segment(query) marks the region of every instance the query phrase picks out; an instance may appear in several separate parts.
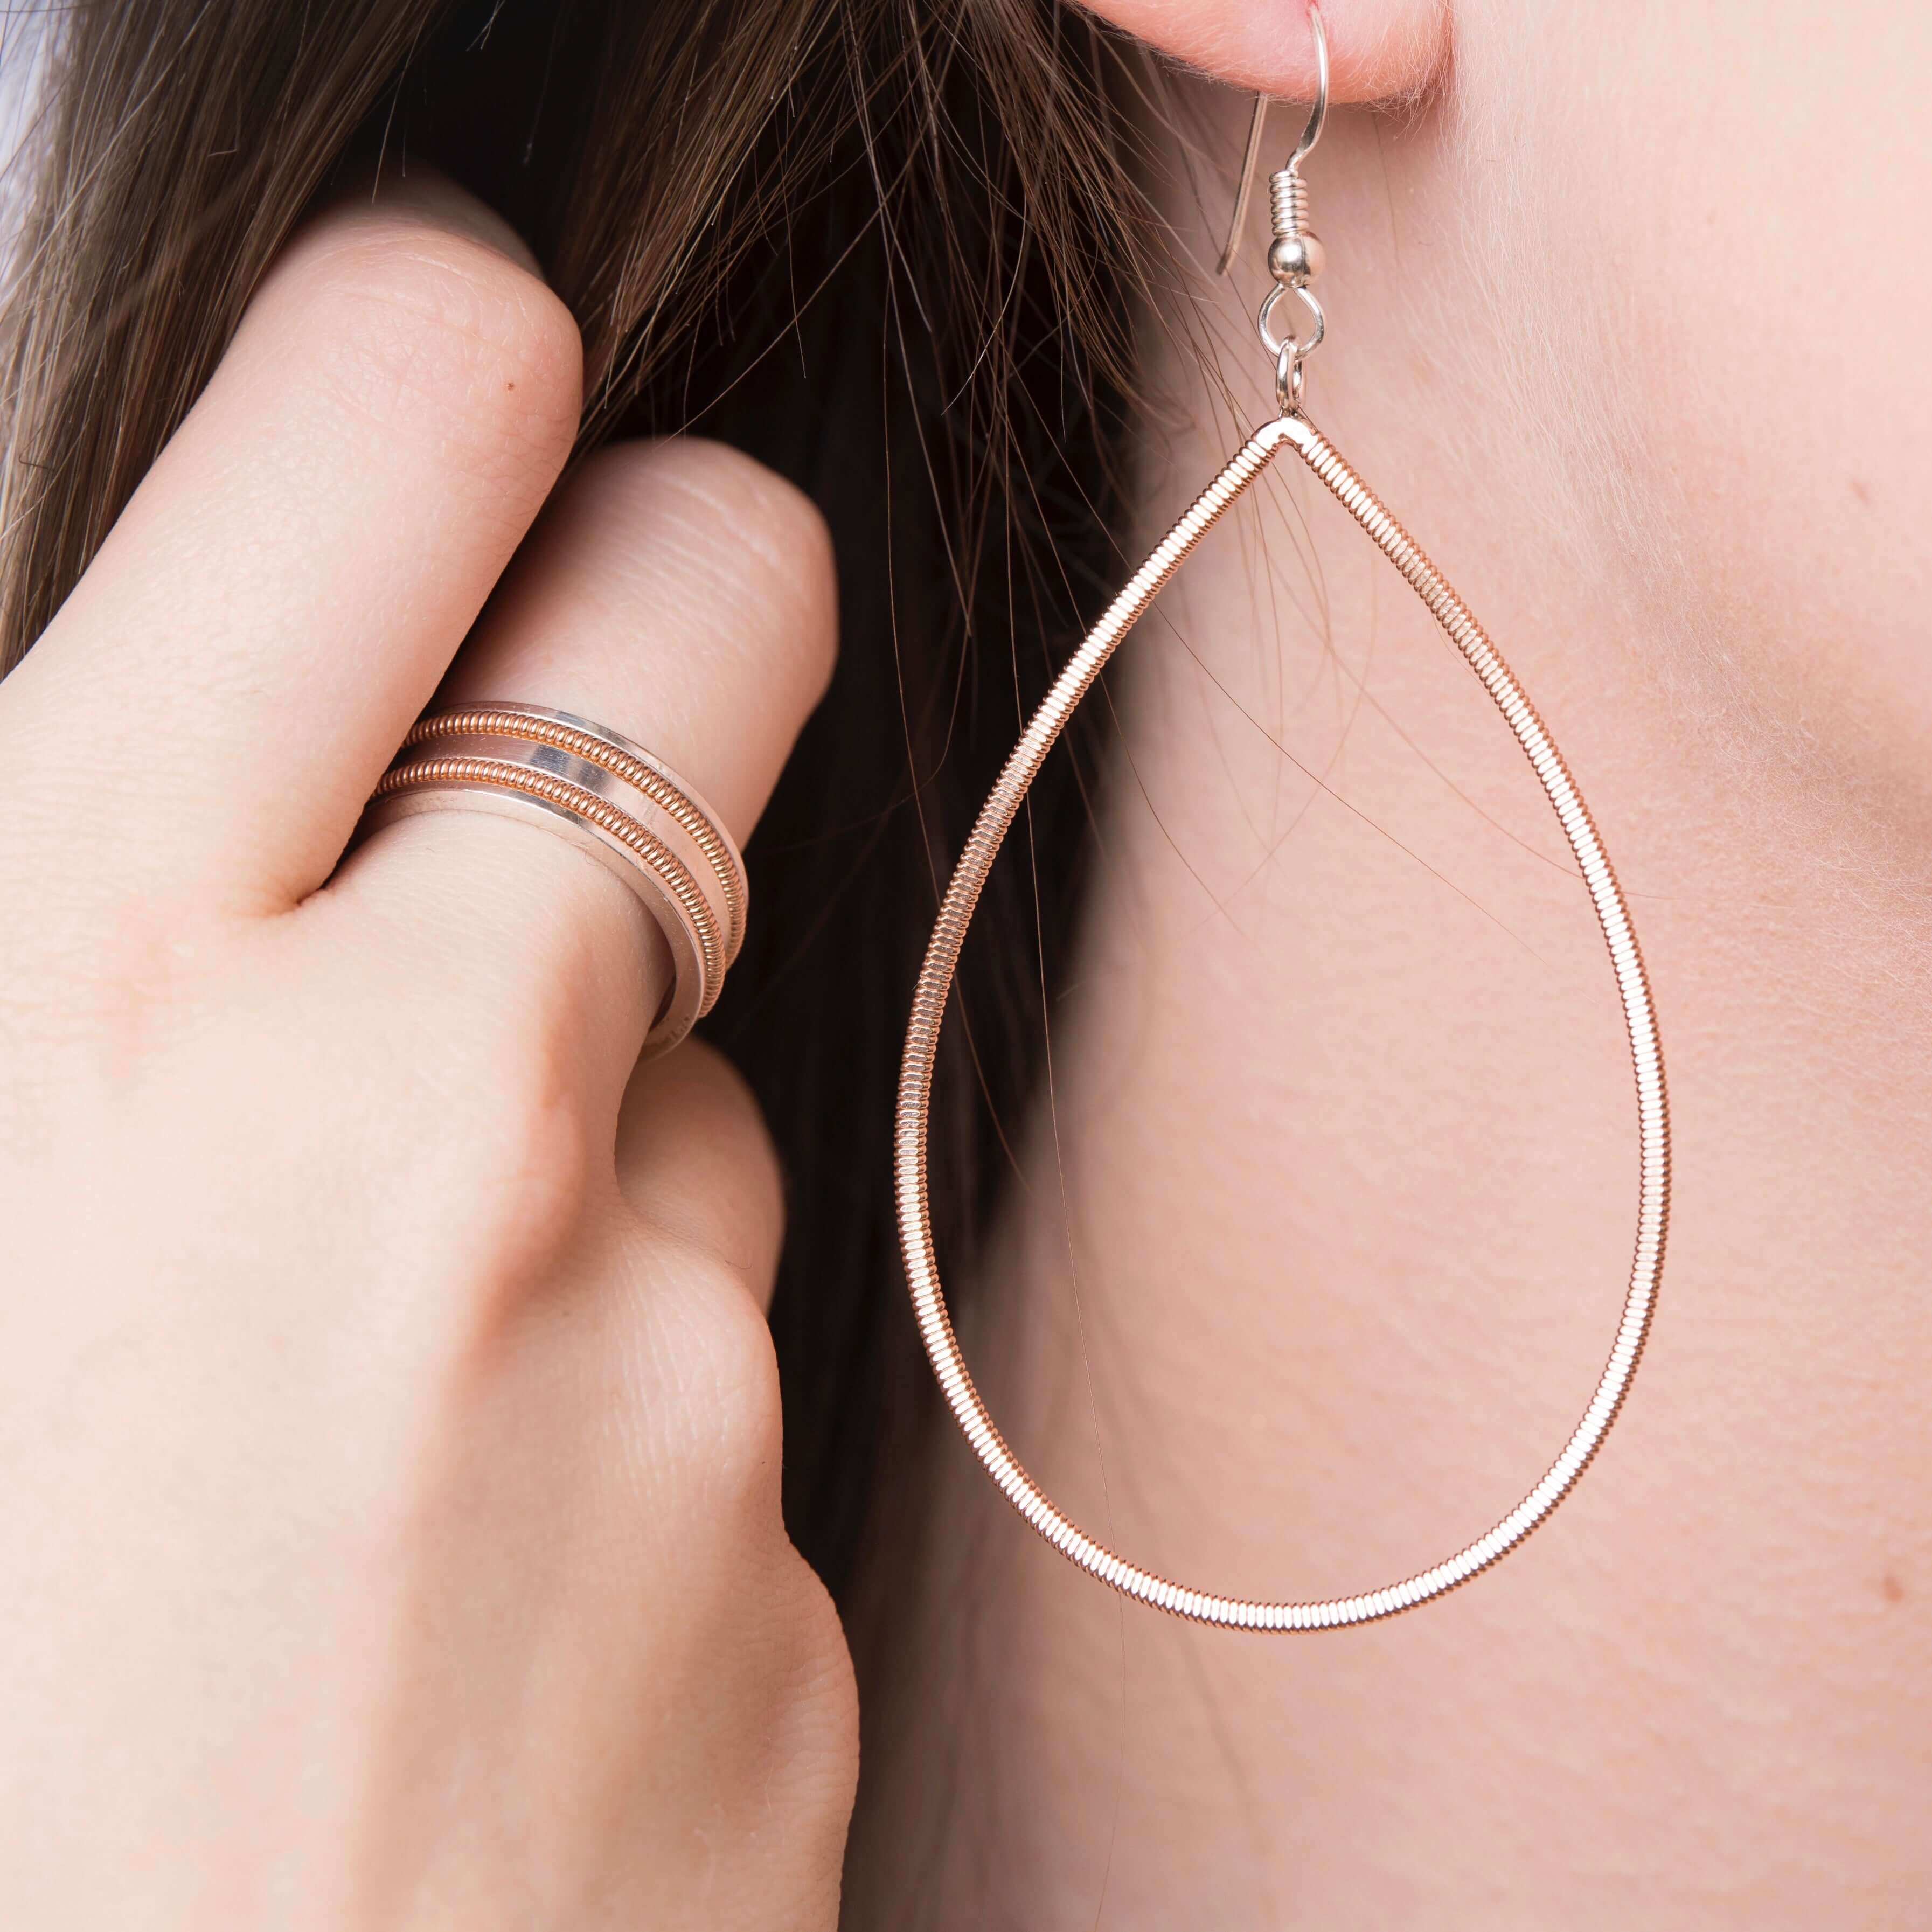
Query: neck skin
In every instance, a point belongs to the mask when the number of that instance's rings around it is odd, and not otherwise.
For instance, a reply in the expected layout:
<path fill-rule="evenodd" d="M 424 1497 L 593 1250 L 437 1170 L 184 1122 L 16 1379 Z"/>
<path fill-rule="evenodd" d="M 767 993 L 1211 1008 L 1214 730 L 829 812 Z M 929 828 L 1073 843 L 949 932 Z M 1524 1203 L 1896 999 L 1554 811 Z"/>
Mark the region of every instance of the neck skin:
<path fill-rule="evenodd" d="M 1740 684 L 1760 614 L 1697 555 L 1640 392 L 1606 418 L 1564 388 L 1561 308 L 1504 303 L 1449 237 L 1472 217 L 1441 127 L 1340 115 L 1311 166 L 1331 333 L 1309 370 L 1308 412 L 1433 555 L 1522 676 L 1576 773 L 1624 882 L 1654 986 L 1671 1082 L 1677 1185 L 1663 1301 L 1632 1398 L 1599 1459 L 1556 1518 L 1493 1572 L 1418 1614 L 1355 1632 L 1268 1640 L 1198 1630 L 1122 1603 L 1039 1544 L 1008 1511 L 948 1425 L 919 1477 L 926 1534 L 890 1576 L 891 1653 L 873 1688 L 868 1787 L 851 1858 L 854 1922 L 866 1926 L 1735 1926 L 1880 1922 L 1918 1892 L 1932 1656 L 1914 1601 L 1932 1589 L 1922 1376 L 1932 1352 L 1924 941 L 1932 886 L 1913 827 L 1854 778 L 1804 764 Z M 1424 1568 L 1479 1535 L 1540 1476 L 1582 1413 L 1618 1322 L 1635 1220 L 1635 1112 L 1610 967 L 1559 831 L 1501 720 L 1410 592 L 1286 450 L 1130 638 L 1109 677 L 1123 729 L 1088 929 L 1052 1036 L 1054 1082 L 963 1339 L 989 1404 L 1035 1477 L 1090 1533 L 1142 1563 L 1204 1588 L 1300 1598 L 1371 1588 Z M 1233 410 L 1178 353 L 1156 355 L 1144 476 L 1149 543 L 1270 407 L 1249 318 L 1264 284 L 1253 239 L 1245 274 L 1204 293 L 1231 378 L 1256 377 Z M 1238 153 L 1241 103 L 1204 137 Z"/>

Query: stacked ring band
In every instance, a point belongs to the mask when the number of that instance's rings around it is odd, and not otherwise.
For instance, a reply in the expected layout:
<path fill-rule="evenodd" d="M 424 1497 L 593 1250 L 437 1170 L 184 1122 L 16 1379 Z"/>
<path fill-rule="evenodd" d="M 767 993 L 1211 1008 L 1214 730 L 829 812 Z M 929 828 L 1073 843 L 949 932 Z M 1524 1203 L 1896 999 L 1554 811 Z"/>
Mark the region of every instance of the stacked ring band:
<path fill-rule="evenodd" d="M 441 809 L 474 810 L 540 822 L 602 863 L 638 896 L 664 937 L 674 965 L 674 982 L 644 1046 L 646 1055 L 668 1051 L 712 1006 L 743 940 L 748 899 L 742 859 L 702 797 L 660 760 L 610 728 L 547 707 L 500 702 L 433 714 L 418 722 L 374 794 L 363 822 L 365 832 L 406 816 Z"/>

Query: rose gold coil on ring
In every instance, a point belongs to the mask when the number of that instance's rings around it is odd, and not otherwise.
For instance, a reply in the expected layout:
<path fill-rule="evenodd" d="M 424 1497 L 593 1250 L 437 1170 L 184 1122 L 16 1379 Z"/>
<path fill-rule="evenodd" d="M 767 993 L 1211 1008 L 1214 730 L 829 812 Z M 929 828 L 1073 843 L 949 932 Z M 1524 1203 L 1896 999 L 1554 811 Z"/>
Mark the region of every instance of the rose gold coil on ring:
<path fill-rule="evenodd" d="M 418 722 L 373 794 L 362 827 L 365 833 L 398 818 L 447 808 L 536 820 L 602 864 L 634 892 L 662 933 L 671 955 L 674 980 L 644 1045 L 647 1055 L 668 1050 L 713 1006 L 743 937 L 748 896 L 741 855 L 702 800 L 661 760 L 608 728 L 546 707 L 499 703 L 434 714 Z"/>
<path fill-rule="evenodd" d="M 1652 994 L 1622 890 L 1585 802 L 1530 700 L 1468 608 L 1361 479 L 1298 412 L 1266 423 L 1250 438 L 1148 557 L 1082 643 L 1034 715 L 979 814 L 950 878 L 915 991 L 903 1058 L 895 1130 L 895 1172 L 898 1223 L 908 1285 L 924 1344 L 948 1403 L 976 1455 L 1013 1507 L 1051 1544 L 1080 1568 L 1128 1596 L 1180 1617 L 1212 1624 L 1269 1631 L 1306 1630 L 1370 1622 L 1414 1607 L 1466 1582 L 1520 1544 L 1568 1495 L 1612 1426 L 1634 1376 L 1652 1317 L 1664 1262 L 1670 1195 L 1670 1136 L 1664 1068 Z M 1486 1534 L 1432 1568 L 1367 1594 L 1321 1601 L 1251 1601 L 1190 1588 L 1132 1564 L 1088 1537 L 1055 1508 L 1011 1452 L 980 1396 L 953 1334 L 934 1251 L 928 1201 L 927 1135 L 938 1042 L 964 938 L 996 855 L 1048 753 L 1113 651 L 1205 533 L 1286 445 L 1289 443 L 1412 586 L 1490 694 L 1532 766 L 1577 860 L 1600 923 L 1624 1011 L 1635 1079 L 1640 1145 L 1640 1190 L 1634 1256 L 1616 1338 L 1590 1402 L 1562 1450 L 1529 1492 Z"/>
<path fill-rule="evenodd" d="M 404 742 L 405 750 L 455 736 L 495 736 L 553 746 L 608 771 L 644 795 L 690 836 L 712 868 L 724 892 L 728 911 L 724 964 L 728 967 L 736 958 L 744 935 L 747 894 L 742 861 L 734 845 L 664 765 L 641 748 L 569 714 L 535 706 L 482 706 L 430 716 L 418 722 Z"/>

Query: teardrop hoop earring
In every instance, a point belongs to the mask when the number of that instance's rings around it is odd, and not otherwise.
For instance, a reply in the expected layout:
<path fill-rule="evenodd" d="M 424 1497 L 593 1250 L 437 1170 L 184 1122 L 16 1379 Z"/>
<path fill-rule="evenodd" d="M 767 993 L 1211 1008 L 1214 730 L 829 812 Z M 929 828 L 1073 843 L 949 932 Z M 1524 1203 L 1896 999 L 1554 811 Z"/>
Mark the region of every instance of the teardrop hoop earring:
<path fill-rule="evenodd" d="M 1468 608 L 1378 498 L 1301 412 L 1305 364 L 1326 333 L 1323 308 L 1307 285 L 1322 267 L 1322 248 L 1306 225 L 1309 198 L 1300 166 L 1320 135 L 1328 100 L 1328 52 L 1320 11 L 1310 5 L 1318 80 L 1312 115 L 1288 162 L 1270 177 L 1272 286 L 1257 316 L 1260 339 L 1274 363 L 1278 416 L 1257 429 L 1142 563 L 1082 643 L 1030 721 L 978 816 L 950 878 L 914 993 L 902 1066 L 894 1135 L 897 1212 L 908 1285 L 923 1342 L 952 1412 L 988 1474 L 1024 1519 L 1070 1561 L 1124 1594 L 1181 1617 L 1219 1626 L 1298 1631 L 1366 1623 L 1412 1608 L 1467 1581 L 1520 1544 L 1567 1496 L 1606 1435 L 1630 1388 L 1650 1324 L 1663 1268 L 1670 1194 L 1670 1138 L 1664 1068 L 1654 1011 L 1635 934 L 1616 876 L 1584 800 L 1531 702 Z M 1533 767 L 1580 866 L 1605 940 L 1626 1023 L 1634 1075 L 1640 1155 L 1638 1220 L 1628 1289 L 1612 1349 L 1582 1417 L 1556 1458 L 1522 1500 L 1484 1535 L 1431 1568 L 1363 1595 L 1312 1601 L 1250 1601 L 1186 1588 L 1130 1563 L 1087 1536 L 1054 1505 L 1012 1454 L 980 1396 L 958 1346 L 942 1291 L 930 1223 L 927 1147 L 928 1114 L 938 1042 L 964 938 L 993 862 L 1031 784 L 1069 718 L 1121 640 L 1206 532 L 1285 448 L 1292 448 L 1415 591 L 1494 701 Z M 1257 100 L 1232 232 L 1220 266 L 1232 263 L 1268 104 Z M 1280 333 L 1276 317 L 1290 303 L 1299 308 L 1299 329 Z"/>

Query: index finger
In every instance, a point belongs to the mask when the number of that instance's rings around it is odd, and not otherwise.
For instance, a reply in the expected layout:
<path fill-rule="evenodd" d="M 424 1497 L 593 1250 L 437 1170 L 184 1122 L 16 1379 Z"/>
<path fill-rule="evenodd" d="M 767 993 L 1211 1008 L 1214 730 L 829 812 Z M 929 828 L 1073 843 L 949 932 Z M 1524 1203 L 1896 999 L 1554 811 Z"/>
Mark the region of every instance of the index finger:
<path fill-rule="evenodd" d="M 254 909 L 293 903 L 328 875 L 375 778 L 437 682 L 567 460 L 579 416 L 582 352 L 574 322 L 506 226 L 447 182 L 418 175 L 376 199 L 339 206 L 310 225 L 266 280 L 212 380 L 128 506 L 76 590 L 0 694 L 0 732 L 22 798 L 55 788 L 85 731 L 94 812 L 59 822 L 63 839 L 102 842 L 87 858 L 100 877 Z"/>

